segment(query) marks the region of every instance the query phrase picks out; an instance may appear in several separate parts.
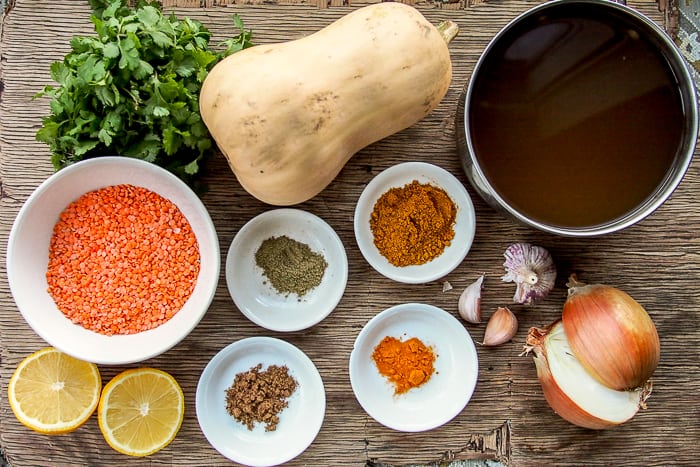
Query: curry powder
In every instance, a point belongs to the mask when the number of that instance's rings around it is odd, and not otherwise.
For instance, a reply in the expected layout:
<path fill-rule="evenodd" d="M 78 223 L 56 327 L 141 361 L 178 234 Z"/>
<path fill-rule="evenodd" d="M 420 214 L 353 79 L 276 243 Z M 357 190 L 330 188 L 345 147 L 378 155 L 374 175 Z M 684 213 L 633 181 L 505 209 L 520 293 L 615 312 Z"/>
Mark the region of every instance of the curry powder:
<path fill-rule="evenodd" d="M 374 244 L 382 255 L 392 264 L 399 267 L 426 263 L 440 255 L 451 242 L 455 235 L 454 226 L 457 210 L 456 205 L 443 189 L 429 184 L 423 184 L 415 180 L 405 186 L 392 188 L 382 194 L 375 204 L 370 220 L 370 225 L 374 238 Z"/>
<path fill-rule="evenodd" d="M 395 394 L 401 394 L 428 381 L 434 372 L 433 364 L 435 360 L 435 355 L 430 347 L 426 346 L 419 338 L 413 337 L 405 341 L 387 335 L 374 349 L 372 357 L 380 373 L 391 381 L 395 387 Z"/>

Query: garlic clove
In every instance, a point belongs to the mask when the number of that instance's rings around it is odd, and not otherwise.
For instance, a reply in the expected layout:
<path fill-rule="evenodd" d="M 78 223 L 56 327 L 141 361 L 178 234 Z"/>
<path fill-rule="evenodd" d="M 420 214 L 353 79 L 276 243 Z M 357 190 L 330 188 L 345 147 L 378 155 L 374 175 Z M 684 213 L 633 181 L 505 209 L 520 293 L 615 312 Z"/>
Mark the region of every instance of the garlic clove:
<path fill-rule="evenodd" d="M 614 427 L 629 420 L 642 408 L 646 408 L 645 402 L 651 392 L 651 383 L 650 379 L 642 388 L 620 391 L 607 387 L 591 376 L 574 355 L 570 347 L 562 322 L 558 320 L 546 329 L 531 328 L 526 341 L 525 353 L 533 352 L 537 373 L 545 398 L 552 409 L 562 418 L 575 425 L 591 429 L 606 429 Z"/>
<path fill-rule="evenodd" d="M 515 303 L 531 305 L 545 298 L 554 287 L 557 272 L 556 267 L 550 254 L 545 248 L 525 243 L 517 243 L 509 246 L 504 253 L 505 260 L 504 265 L 506 273 L 501 279 L 505 282 L 514 282 L 516 286 L 516 291 L 513 299 Z"/>
<path fill-rule="evenodd" d="M 459 315 L 466 321 L 473 324 L 477 324 L 481 323 L 481 292 L 483 284 L 484 275 L 481 275 L 478 279 L 465 288 L 459 297 L 458 308 Z"/>
<path fill-rule="evenodd" d="M 499 307 L 492 315 L 489 320 L 486 327 L 484 336 L 483 345 L 488 346 L 495 346 L 500 345 L 511 340 L 517 332 L 518 326 L 518 320 L 511 310 L 506 307 Z"/>

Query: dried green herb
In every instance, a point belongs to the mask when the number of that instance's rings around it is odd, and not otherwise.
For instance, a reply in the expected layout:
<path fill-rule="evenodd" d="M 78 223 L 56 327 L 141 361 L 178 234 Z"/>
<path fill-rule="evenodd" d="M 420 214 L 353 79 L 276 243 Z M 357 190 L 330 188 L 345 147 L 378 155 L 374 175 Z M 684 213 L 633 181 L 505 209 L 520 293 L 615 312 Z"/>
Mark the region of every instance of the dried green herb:
<path fill-rule="evenodd" d="M 199 113 L 199 92 L 209 70 L 224 57 L 252 45 L 250 31 L 246 31 L 240 18 L 235 14 L 232 20 L 239 34 L 225 42 L 225 50 L 217 52 L 208 47 L 211 34 L 200 22 L 188 18 L 178 19 L 173 14 L 165 16 L 159 2 L 139 0 L 132 9 L 125 0 L 89 0 L 94 12 L 91 18 L 97 36 L 75 36 L 70 42 L 71 50 L 63 59 L 51 65 L 51 77 L 58 85 L 48 85 L 36 97 L 51 97 L 50 114 L 45 119 L 35 138 L 49 145 L 56 170 L 80 160 L 105 155 L 121 155 L 143 159 L 164 167 L 192 185 L 204 159 L 212 153 L 215 145 Z"/>
<path fill-rule="evenodd" d="M 295 240 L 283 235 L 278 237 L 271 237 L 263 241 L 255 254 L 256 265 L 261 268 L 273 287 L 282 294 L 289 294 L 294 293 L 301 297 L 320 284 L 328 264 L 322 254 L 315 252 L 306 244 Z"/>

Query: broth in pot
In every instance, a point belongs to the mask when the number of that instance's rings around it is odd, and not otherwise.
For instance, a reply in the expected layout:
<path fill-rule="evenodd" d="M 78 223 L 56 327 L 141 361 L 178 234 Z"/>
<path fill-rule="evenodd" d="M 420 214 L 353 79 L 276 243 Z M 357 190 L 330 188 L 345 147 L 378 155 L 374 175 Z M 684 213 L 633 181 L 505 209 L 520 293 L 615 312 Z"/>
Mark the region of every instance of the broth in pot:
<path fill-rule="evenodd" d="M 621 9 L 598 2 L 555 2 L 536 13 L 524 16 L 502 32 L 483 56 L 469 86 L 465 127 L 471 147 L 471 154 L 491 189 L 514 210 L 537 223 L 567 229 L 588 228 L 622 218 L 656 195 L 672 175 L 686 139 L 697 137 L 697 116 L 693 114 L 691 126 L 677 74 L 646 24 L 641 23 Z"/>

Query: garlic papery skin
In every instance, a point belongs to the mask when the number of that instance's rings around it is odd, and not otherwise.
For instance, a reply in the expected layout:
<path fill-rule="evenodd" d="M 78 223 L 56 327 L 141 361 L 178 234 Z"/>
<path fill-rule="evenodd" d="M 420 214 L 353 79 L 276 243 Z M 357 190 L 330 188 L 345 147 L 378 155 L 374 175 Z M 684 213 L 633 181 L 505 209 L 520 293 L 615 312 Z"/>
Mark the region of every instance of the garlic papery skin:
<path fill-rule="evenodd" d="M 651 318 L 644 308 L 627 293 L 614 287 L 598 284 L 586 285 L 578 281 L 574 274 L 568 281 L 569 293 L 562 312 L 563 325 L 569 338 L 570 345 L 576 356 L 592 375 L 608 387 L 619 390 L 638 387 L 646 382 L 655 370 L 660 359 L 660 342 L 656 328 Z"/>
<path fill-rule="evenodd" d="M 518 320 L 512 311 L 506 307 L 499 307 L 490 317 L 485 330 L 483 342 L 483 346 L 497 346 L 509 341 L 515 336 L 518 328 Z"/>
<path fill-rule="evenodd" d="M 461 318 L 468 322 L 468 323 L 477 324 L 481 323 L 481 293 L 483 285 L 484 275 L 481 275 L 479 278 L 464 289 L 459 298 L 458 305 L 458 312 Z"/>
<path fill-rule="evenodd" d="M 545 398 L 552 409 L 561 417 L 571 423 L 588 429 L 609 429 L 630 420 L 642 407 L 646 408 L 645 402 L 651 392 L 651 380 L 642 387 L 625 391 L 619 391 L 607 387 L 594 378 L 576 358 L 571 348 L 562 321 L 558 320 L 546 329 L 531 328 L 527 338 L 526 353 L 533 352 L 537 373 Z"/>
<path fill-rule="evenodd" d="M 556 267 L 550 254 L 545 248 L 525 243 L 516 243 L 509 246 L 504 253 L 505 259 L 504 266 L 506 273 L 501 279 L 505 282 L 514 282 L 516 286 L 516 291 L 513 298 L 514 302 L 520 304 L 531 305 L 545 298 L 554 287 L 557 273 Z"/>

